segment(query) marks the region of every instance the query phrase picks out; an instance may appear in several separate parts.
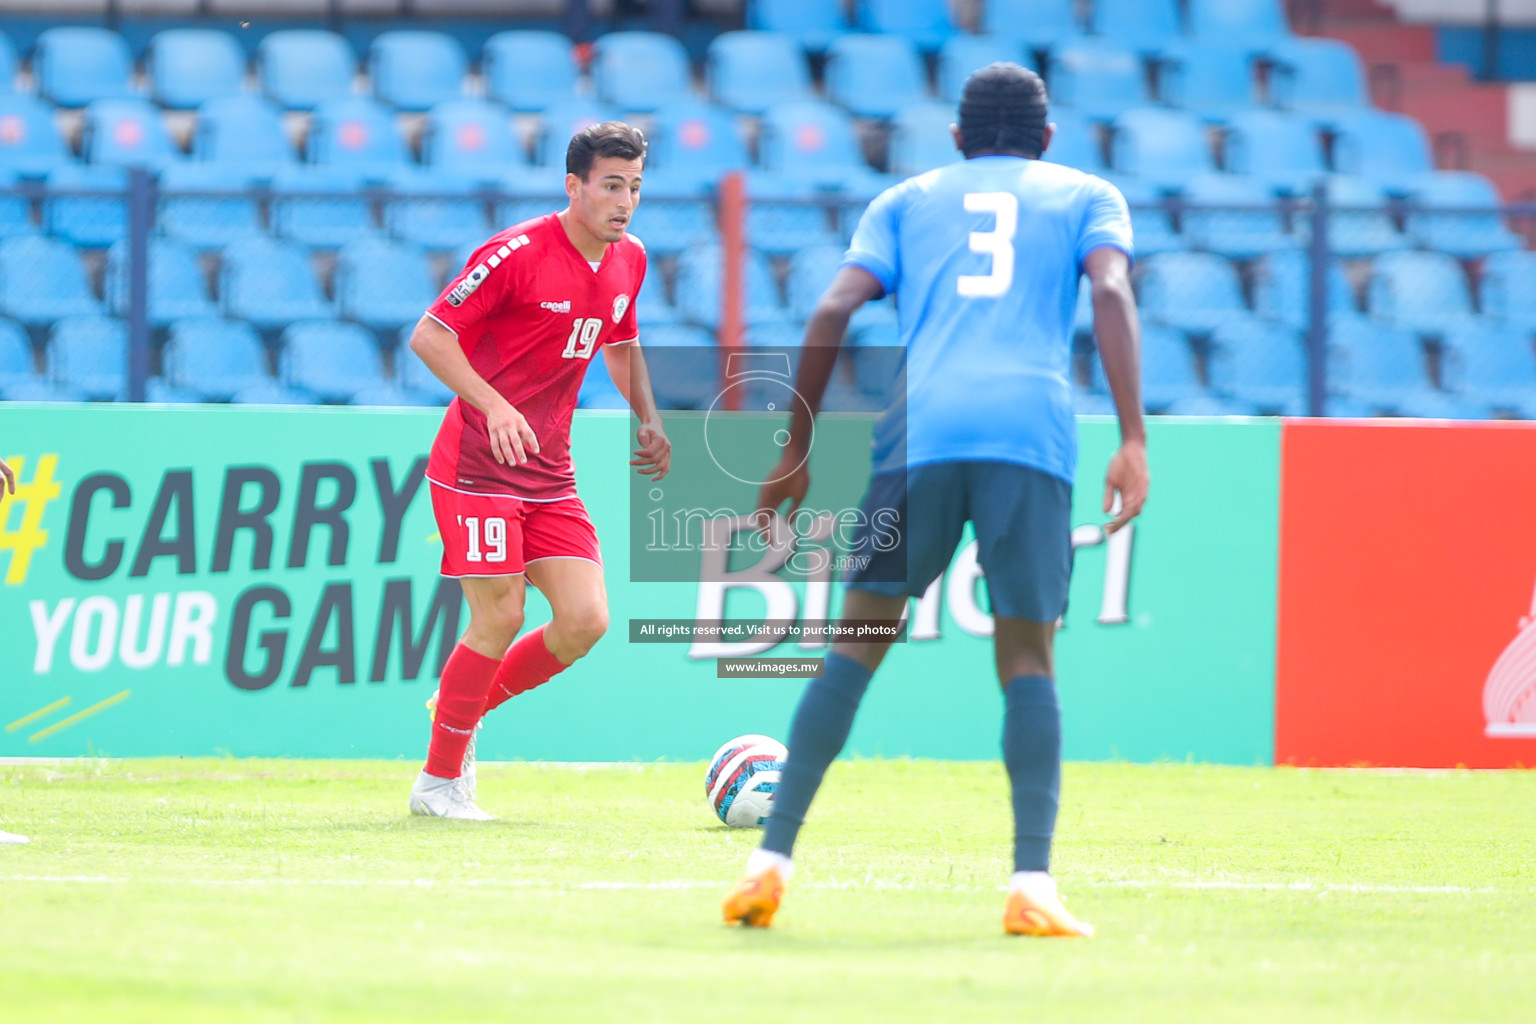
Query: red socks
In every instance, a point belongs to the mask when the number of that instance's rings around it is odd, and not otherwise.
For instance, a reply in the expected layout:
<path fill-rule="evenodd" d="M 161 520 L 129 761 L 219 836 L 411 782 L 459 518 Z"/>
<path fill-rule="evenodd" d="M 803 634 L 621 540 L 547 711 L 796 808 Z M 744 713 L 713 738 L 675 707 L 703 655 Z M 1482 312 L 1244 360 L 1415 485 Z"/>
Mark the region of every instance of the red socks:
<path fill-rule="evenodd" d="M 486 696 L 503 663 L 480 654 L 461 643 L 455 647 L 443 669 L 439 683 L 439 691 L 425 771 L 429 775 L 440 778 L 456 778 L 460 775 L 466 748 L 485 707 Z"/>
<path fill-rule="evenodd" d="M 541 685 L 568 667 L 551 653 L 544 642 L 544 625 L 517 639 L 502 661 L 489 688 L 482 713 L 488 713 L 511 698 Z"/>

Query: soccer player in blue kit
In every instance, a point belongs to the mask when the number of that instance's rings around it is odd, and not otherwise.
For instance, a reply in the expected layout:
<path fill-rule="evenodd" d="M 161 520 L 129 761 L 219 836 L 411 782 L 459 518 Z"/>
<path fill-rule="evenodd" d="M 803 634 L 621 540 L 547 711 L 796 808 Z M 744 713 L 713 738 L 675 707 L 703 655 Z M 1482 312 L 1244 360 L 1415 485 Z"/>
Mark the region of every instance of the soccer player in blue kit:
<path fill-rule="evenodd" d="M 966 159 L 904 181 L 875 198 L 863 216 L 843 264 L 808 322 L 797 387 L 810 409 L 797 410 L 782 460 L 759 495 L 762 509 L 798 508 L 810 483 L 804 464 L 818 407 L 850 317 L 865 302 L 894 293 L 905 352 L 905 390 L 876 426 L 873 475 L 864 510 L 896 510 L 899 543 L 882 552 L 871 527 L 852 548 L 873 557 L 847 579 L 842 621 L 895 620 L 948 566 L 966 521 L 973 523 L 992 606 L 997 673 L 1006 699 L 1002 743 L 1015 820 L 1014 865 L 1003 920 L 1007 933 L 1059 936 L 1094 934 L 1064 907 L 1048 868 L 1059 798 L 1062 731 L 1054 681 L 1053 635 L 1066 605 L 1071 564 L 1071 491 L 1077 452 L 1070 384 L 1072 324 L 1080 276 L 1091 280 L 1096 339 L 1120 423 L 1121 443 L 1107 469 L 1104 506 L 1112 533 L 1141 512 L 1149 486 L 1139 382 L 1139 327 L 1129 276 L 1133 239 L 1128 211 L 1120 192 L 1103 179 L 1039 159 L 1051 140 L 1045 87 L 1035 72 L 1001 62 L 976 71 L 966 82 L 954 138 Z M 792 872 L 792 846 L 826 770 L 847 741 L 858 705 L 890 642 L 839 642 L 826 659 L 824 677 L 810 681 L 792 720 L 786 761 L 762 842 L 722 907 L 726 922 L 770 926 Z"/>

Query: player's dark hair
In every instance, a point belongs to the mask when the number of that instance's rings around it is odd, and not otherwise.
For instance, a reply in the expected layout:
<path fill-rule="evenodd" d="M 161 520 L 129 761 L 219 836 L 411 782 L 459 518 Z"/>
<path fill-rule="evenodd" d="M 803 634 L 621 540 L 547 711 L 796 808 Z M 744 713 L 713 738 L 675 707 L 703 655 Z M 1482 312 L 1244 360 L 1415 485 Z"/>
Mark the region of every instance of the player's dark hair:
<path fill-rule="evenodd" d="M 566 171 L 586 181 L 593 164 L 600 158 L 611 157 L 626 160 L 640 159 L 643 164 L 647 154 L 647 144 L 644 134 L 638 129 L 622 121 L 609 121 L 588 126 L 575 134 L 569 142 L 566 157 Z"/>
<path fill-rule="evenodd" d="M 963 152 L 967 158 L 983 153 L 1006 153 L 1038 158 L 1043 151 L 1047 114 L 1047 94 L 1043 80 L 1034 72 L 1015 63 L 997 62 L 975 71 L 966 79 L 960 104 L 959 123 Z"/>

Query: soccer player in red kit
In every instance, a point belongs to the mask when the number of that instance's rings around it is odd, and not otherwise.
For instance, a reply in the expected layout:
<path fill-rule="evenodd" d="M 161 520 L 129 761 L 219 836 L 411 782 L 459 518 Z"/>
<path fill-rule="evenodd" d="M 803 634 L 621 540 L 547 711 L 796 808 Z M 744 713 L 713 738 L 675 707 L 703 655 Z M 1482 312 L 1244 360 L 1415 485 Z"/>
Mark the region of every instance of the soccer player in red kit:
<path fill-rule="evenodd" d="M 413 330 L 410 347 L 455 393 L 432 449 L 426 474 L 444 547 L 442 574 L 462 579 L 471 622 L 444 666 L 435 705 L 428 760 L 411 791 L 410 810 L 417 814 L 454 818 L 489 818 L 474 802 L 472 739 L 482 716 L 500 704 L 549 680 L 588 652 L 607 629 L 608 615 L 600 549 L 591 519 L 576 493 L 569 434 L 579 388 L 592 357 L 601 351 L 609 373 L 641 421 L 632 466 L 658 480 L 668 472 L 671 455 L 639 348 L 635 303 L 648 264 L 642 243 L 625 232 L 639 198 L 647 144 L 641 132 L 619 121 L 588 127 L 571 138 L 566 157 L 568 208 L 507 228 L 481 246 Z M 549 600 L 551 622 L 517 638 L 524 616 L 525 586 L 531 582 Z"/>

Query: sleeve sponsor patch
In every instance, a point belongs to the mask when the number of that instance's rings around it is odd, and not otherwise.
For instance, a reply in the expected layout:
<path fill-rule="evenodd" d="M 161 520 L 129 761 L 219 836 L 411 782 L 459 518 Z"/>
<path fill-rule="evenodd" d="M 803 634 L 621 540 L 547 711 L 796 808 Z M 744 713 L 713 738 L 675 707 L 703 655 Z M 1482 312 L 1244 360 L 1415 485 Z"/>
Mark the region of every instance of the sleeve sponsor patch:
<path fill-rule="evenodd" d="M 447 294 L 447 301 L 451 306 L 459 307 L 483 284 L 492 270 L 498 266 L 514 251 L 528 244 L 530 239 L 525 235 L 521 235 L 502 246 L 485 261 L 478 264 Z"/>

